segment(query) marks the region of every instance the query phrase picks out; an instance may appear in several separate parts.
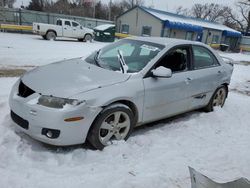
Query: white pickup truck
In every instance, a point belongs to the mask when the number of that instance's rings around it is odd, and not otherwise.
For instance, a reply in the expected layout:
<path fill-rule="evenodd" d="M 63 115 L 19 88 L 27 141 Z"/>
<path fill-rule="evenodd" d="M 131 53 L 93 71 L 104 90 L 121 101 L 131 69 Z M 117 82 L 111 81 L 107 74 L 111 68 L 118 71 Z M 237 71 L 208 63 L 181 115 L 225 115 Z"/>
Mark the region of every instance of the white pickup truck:
<path fill-rule="evenodd" d="M 58 37 L 65 37 L 78 39 L 80 41 L 90 41 L 92 40 L 94 36 L 94 32 L 93 30 L 82 26 L 77 22 L 72 20 L 62 19 L 58 19 L 56 23 L 56 25 L 52 24 L 37 23 L 33 23 L 33 33 L 41 35 L 44 39 L 49 40 L 55 40 L 57 36 Z"/>

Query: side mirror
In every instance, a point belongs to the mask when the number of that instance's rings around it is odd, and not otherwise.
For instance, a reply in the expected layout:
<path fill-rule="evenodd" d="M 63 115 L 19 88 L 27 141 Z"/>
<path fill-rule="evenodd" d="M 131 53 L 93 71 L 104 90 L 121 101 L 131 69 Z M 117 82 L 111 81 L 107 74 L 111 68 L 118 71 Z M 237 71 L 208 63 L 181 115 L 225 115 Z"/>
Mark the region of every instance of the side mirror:
<path fill-rule="evenodd" d="M 153 70 L 152 71 L 152 75 L 155 77 L 159 77 L 168 78 L 172 77 L 172 73 L 171 69 L 163 67 L 164 66 L 161 66 Z"/>

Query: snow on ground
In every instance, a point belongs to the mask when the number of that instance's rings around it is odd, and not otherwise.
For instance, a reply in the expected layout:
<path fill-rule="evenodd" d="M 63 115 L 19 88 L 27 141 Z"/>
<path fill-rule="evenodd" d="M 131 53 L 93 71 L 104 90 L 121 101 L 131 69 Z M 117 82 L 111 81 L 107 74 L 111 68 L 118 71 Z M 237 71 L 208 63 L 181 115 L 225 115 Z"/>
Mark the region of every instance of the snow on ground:
<path fill-rule="evenodd" d="M 37 35 L 17 34 L 4 33 L 0 32 L 0 67 L 4 67 L 13 65 L 18 66 L 33 66 L 42 65 L 65 59 L 80 57 L 88 55 L 92 52 L 108 44 L 106 43 L 102 43 L 94 41 L 91 44 L 83 42 L 80 42 L 74 39 L 66 39 L 62 38 L 55 41 L 50 41 L 44 40 L 41 36 Z"/>
<path fill-rule="evenodd" d="M 9 188 L 18 188 L 22 187 L 29 188 L 57 187 L 64 188 L 94 187 L 99 188 L 130 188 L 134 187 L 139 188 L 151 187 L 166 188 L 190 188 L 190 178 L 188 170 L 188 166 L 192 167 L 217 181 L 223 182 L 242 177 L 250 178 L 250 162 L 249 158 L 250 152 L 250 125 L 249 121 L 250 113 L 250 97 L 241 91 L 249 89 L 246 84 L 250 81 L 250 66 L 240 65 L 235 65 L 230 92 L 224 108 L 217 108 L 213 113 L 206 113 L 195 111 L 173 118 L 137 128 L 127 142 L 118 142 L 106 148 L 102 151 L 94 151 L 80 146 L 64 148 L 51 148 L 44 145 L 15 130 L 9 116 L 8 97 L 11 87 L 17 78 L 0 78 L 0 187 Z M 33 58 L 35 64 L 42 64 L 40 58 L 47 62 L 53 60 L 53 53 L 46 58 L 38 55 L 44 50 L 53 49 L 58 58 L 63 57 L 72 57 L 64 51 L 59 53 L 59 49 L 64 48 L 59 44 L 64 44 L 69 42 L 53 42 L 37 40 L 36 36 L 20 35 L 24 37 L 23 40 L 33 46 L 31 52 L 35 54 L 32 40 L 34 40 L 34 46 L 39 47 L 34 58 L 30 53 L 23 56 L 22 61 L 32 63 L 29 58 Z M 2 53 L 7 63 L 13 64 L 16 54 L 20 54 L 20 49 L 16 48 L 3 51 L 2 45 L 0 41 L 0 62 L 4 64 Z M 83 43 L 70 42 L 70 49 L 77 49 L 81 52 L 72 50 L 72 54 L 82 52 L 85 53 L 104 44 L 95 43 L 89 48 Z M 23 42 L 16 34 L 4 34 L 5 37 L 13 36 L 20 39 L 19 44 Z M 46 49 L 43 49 L 42 44 L 46 44 Z M 3 35 L 0 32 L 0 40 Z M 3 39 L 8 43 L 8 39 Z"/>
<path fill-rule="evenodd" d="M 237 62 L 250 62 L 250 54 L 248 52 L 240 53 L 228 53 L 219 51 L 219 53 L 220 55 L 225 57 L 230 58 Z"/>

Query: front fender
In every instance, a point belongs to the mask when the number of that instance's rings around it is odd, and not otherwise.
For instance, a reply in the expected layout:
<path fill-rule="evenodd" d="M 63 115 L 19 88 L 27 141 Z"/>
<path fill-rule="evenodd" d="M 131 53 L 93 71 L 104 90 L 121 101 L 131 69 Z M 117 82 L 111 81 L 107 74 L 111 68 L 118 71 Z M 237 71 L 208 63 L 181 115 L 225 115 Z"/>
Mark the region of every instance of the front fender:
<path fill-rule="evenodd" d="M 73 98 L 75 98 L 79 100 L 85 100 L 87 105 L 89 106 L 96 107 L 102 107 L 107 106 L 115 102 L 120 101 L 128 101 L 134 104 L 138 112 L 138 122 L 142 121 L 143 106 L 144 98 L 144 88 L 143 84 L 142 79 L 136 78 L 138 79 L 129 79 L 128 81 L 111 85 L 109 86 L 103 87 L 73 96 Z"/>

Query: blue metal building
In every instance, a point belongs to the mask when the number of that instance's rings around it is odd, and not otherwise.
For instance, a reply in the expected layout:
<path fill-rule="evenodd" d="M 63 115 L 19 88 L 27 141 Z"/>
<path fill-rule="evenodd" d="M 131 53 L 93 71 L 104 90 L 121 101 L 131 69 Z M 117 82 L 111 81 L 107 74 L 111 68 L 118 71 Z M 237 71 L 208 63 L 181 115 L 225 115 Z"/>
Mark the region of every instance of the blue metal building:
<path fill-rule="evenodd" d="M 156 36 L 176 38 L 191 40 L 200 41 L 207 44 L 228 44 L 231 50 L 237 48 L 239 41 L 241 37 L 241 33 L 224 25 L 214 22 L 206 21 L 206 20 L 187 17 L 180 15 L 155 9 L 138 6 L 127 11 L 121 15 L 117 17 L 116 23 L 117 25 L 117 31 L 123 33 L 140 36 Z"/>

